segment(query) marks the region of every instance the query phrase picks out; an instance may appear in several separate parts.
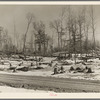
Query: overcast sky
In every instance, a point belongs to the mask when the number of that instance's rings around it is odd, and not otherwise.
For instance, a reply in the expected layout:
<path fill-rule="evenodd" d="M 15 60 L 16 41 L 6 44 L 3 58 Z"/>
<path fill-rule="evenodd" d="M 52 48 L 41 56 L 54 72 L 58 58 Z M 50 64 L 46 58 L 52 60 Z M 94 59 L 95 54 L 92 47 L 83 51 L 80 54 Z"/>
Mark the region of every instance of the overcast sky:
<path fill-rule="evenodd" d="M 55 20 L 61 10 L 62 6 L 56 6 L 58 7 L 52 6 L 0 6 L 0 25 L 6 27 L 9 31 L 12 30 L 14 19 L 15 19 L 16 26 L 17 28 L 20 32 L 24 32 L 23 29 L 25 29 L 27 21 L 26 18 L 26 14 L 29 12 L 33 13 L 37 20 L 41 20 L 45 22 L 43 23 L 48 23 L 49 21 L 54 19 L 55 17 Z"/>
<path fill-rule="evenodd" d="M 46 23 L 47 30 L 49 26 L 49 22 L 57 18 L 59 15 L 61 11 L 64 6 L 42 6 L 44 5 L 39 6 L 35 5 L 37 6 L 32 5 L 34 6 L 14 6 L 14 5 L 12 6 L 8 5 L 10 6 L 4 5 L 6 6 L 2 5 L 2 7 L 0 4 L 0 26 L 2 26 L 7 29 L 8 29 L 9 34 L 11 34 L 12 36 L 14 29 L 14 20 L 15 18 L 15 23 L 17 32 L 20 34 L 26 33 L 24 32 L 27 30 L 25 30 L 27 26 L 27 23 L 26 14 L 29 12 L 33 13 L 37 20 L 40 20 L 44 21 L 45 25 Z M 97 25 L 96 32 L 96 39 L 99 40 L 100 40 L 99 37 L 100 39 L 100 6 L 94 6 L 95 13 Z M 75 6 L 73 7 L 78 9 L 78 6 Z M 50 33 L 49 32 L 48 30 L 48 33 L 49 34 L 52 34 Z"/>

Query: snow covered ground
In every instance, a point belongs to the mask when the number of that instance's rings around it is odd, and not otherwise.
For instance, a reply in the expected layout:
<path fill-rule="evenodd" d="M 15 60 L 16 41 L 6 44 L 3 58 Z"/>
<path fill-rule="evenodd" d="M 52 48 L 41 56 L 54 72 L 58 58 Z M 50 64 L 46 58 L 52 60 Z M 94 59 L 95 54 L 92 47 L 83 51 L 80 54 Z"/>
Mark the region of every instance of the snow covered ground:
<path fill-rule="evenodd" d="M 97 57 L 97 59 L 89 59 L 87 63 L 87 66 L 91 68 L 92 68 L 92 69 L 94 73 L 75 73 L 72 71 L 73 72 L 69 72 L 70 67 L 74 65 L 73 63 L 75 62 L 71 60 L 65 60 L 68 62 L 73 64 L 69 65 L 63 65 L 64 68 L 66 72 L 62 74 L 51 75 L 53 74 L 53 68 L 47 65 L 43 65 L 43 64 L 39 66 L 43 67 L 43 69 L 35 70 L 31 70 L 26 72 L 22 71 L 18 71 L 14 73 L 11 71 L 5 70 L 10 67 L 9 62 L 12 64 L 12 67 L 16 67 L 16 65 L 18 69 L 19 68 L 25 66 L 30 66 L 30 62 L 31 63 L 35 64 L 37 62 L 27 61 L 23 61 L 23 64 L 24 65 L 18 66 L 18 64 L 22 62 L 22 61 L 13 61 L 5 60 L 5 64 L 4 65 L 0 65 L 0 73 L 4 74 L 8 74 L 21 75 L 37 76 L 51 77 L 66 78 L 75 78 L 79 79 L 94 80 L 100 80 L 100 61 Z M 52 58 L 44 57 L 43 60 L 44 58 L 44 62 L 50 62 L 56 58 Z M 33 66 L 34 68 L 37 66 Z M 55 63 L 58 61 L 53 62 Z"/>
<path fill-rule="evenodd" d="M 55 93 L 53 91 L 49 91 L 37 90 L 28 89 L 20 88 L 16 88 L 5 86 L 0 86 L 0 93 L 6 93 L 7 92 L 12 93 L 16 92 L 14 93 L 25 93 L 23 92 L 28 93 Z"/>

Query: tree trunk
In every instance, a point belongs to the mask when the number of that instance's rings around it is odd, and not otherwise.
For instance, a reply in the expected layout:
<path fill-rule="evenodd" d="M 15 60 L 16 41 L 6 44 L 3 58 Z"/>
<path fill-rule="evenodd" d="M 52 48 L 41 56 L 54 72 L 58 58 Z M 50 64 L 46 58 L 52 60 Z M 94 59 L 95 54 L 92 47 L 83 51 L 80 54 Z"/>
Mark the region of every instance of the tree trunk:
<path fill-rule="evenodd" d="M 30 23 L 28 23 L 27 27 L 24 38 L 24 42 L 23 49 L 23 53 L 25 53 L 26 49 L 25 51 L 26 47 L 26 39 L 29 27 Z"/>

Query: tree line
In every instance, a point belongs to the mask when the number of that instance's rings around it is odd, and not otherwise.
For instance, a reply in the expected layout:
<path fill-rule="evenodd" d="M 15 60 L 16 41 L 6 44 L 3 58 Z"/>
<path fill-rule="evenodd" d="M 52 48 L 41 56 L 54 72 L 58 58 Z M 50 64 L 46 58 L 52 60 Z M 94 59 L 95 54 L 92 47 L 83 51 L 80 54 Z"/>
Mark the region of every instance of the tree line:
<path fill-rule="evenodd" d="M 26 55 L 33 55 L 35 54 L 45 56 L 51 56 L 52 54 L 53 53 L 62 51 L 67 52 L 70 54 L 77 54 L 77 53 L 81 54 L 81 57 L 83 53 L 87 54 L 97 52 L 97 50 L 100 46 L 99 47 L 99 42 L 95 39 L 96 31 L 96 23 L 95 10 L 93 6 L 83 6 L 79 7 L 79 9 L 74 10 L 75 7 L 69 6 L 64 6 L 61 11 L 61 12 L 56 19 L 48 23 L 49 24 L 49 28 L 52 32 L 52 33 L 51 37 L 47 32 L 45 23 L 43 21 L 35 20 L 35 15 L 32 13 L 28 13 L 26 16 L 27 21 L 26 26 L 25 32 L 20 39 L 17 31 L 16 33 L 16 26 L 14 26 L 14 36 L 12 37 L 8 34 L 9 32 L 4 27 L 0 27 L 0 44 L 1 48 L 0 51 L 6 54 L 18 54 L 20 53 Z M 29 35 L 29 29 L 31 25 L 33 30 L 34 31 L 32 31 L 30 40 L 27 43 L 27 38 Z M 56 46 L 55 44 L 54 46 L 56 40 L 57 42 Z M 17 41 L 13 42 L 13 40 L 14 39 Z M 56 37 L 53 36 L 54 33 Z M 91 38 L 90 36 L 91 34 Z"/>

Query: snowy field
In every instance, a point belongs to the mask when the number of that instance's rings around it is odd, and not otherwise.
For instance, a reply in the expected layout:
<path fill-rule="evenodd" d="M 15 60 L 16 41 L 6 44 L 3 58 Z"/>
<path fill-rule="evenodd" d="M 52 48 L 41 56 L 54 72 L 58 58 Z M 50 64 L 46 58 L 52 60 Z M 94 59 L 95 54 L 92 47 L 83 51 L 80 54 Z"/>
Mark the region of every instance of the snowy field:
<path fill-rule="evenodd" d="M 55 93 L 53 91 L 49 91 L 37 90 L 28 89 L 20 88 L 16 88 L 5 86 L 0 86 L 0 93 L 6 93 L 7 92 L 12 93 L 16 92 L 14 93 L 25 93 L 23 92 L 28 93 Z"/>
<path fill-rule="evenodd" d="M 43 69 L 33 69 L 36 68 L 36 62 L 34 61 L 26 61 L 18 60 L 20 61 L 12 60 L 1 60 L 1 62 L 4 62 L 4 65 L 0 65 L 0 73 L 5 74 L 23 75 L 34 76 L 52 77 L 63 78 L 74 78 L 79 79 L 94 80 L 100 80 L 100 60 L 98 58 L 94 59 L 89 59 L 87 63 L 87 67 L 92 69 L 93 71 L 93 73 L 80 73 L 82 72 L 78 73 L 80 72 L 75 73 L 74 71 L 69 72 L 70 67 L 72 66 L 77 67 L 74 65 L 74 61 L 72 60 L 64 60 L 66 61 L 70 64 L 68 65 L 63 65 L 65 72 L 66 73 L 62 73 L 53 75 L 52 76 L 54 68 L 49 66 L 47 65 L 49 64 L 45 64 L 46 63 L 50 63 L 53 60 L 55 60 L 55 58 L 44 57 L 43 60 L 43 62 L 41 63 L 45 63 L 43 64 L 42 64 L 39 66 Z M 11 71 L 13 70 L 7 70 L 11 67 L 18 69 L 18 68 L 22 68 L 25 67 L 23 66 L 28 67 L 31 69 L 28 71 L 22 71 L 18 70 L 15 72 Z M 85 66 L 81 64 L 76 65 L 79 66 L 81 68 L 83 67 L 84 69 Z M 57 63 L 58 61 L 54 61 L 53 64 Z M 20 62 L 21 64 L 23 61 L 23 64 L 19 66 Z M 77 60 L 77 62 L 80 62 L 80 60 Z M 59 66 L 60 66 L 61 61 L 60 63 L 59 61 Z M 9 65 L 10 62 L 12 66 Z M 31 67 L 31 63 L 33 64 Z"/>

